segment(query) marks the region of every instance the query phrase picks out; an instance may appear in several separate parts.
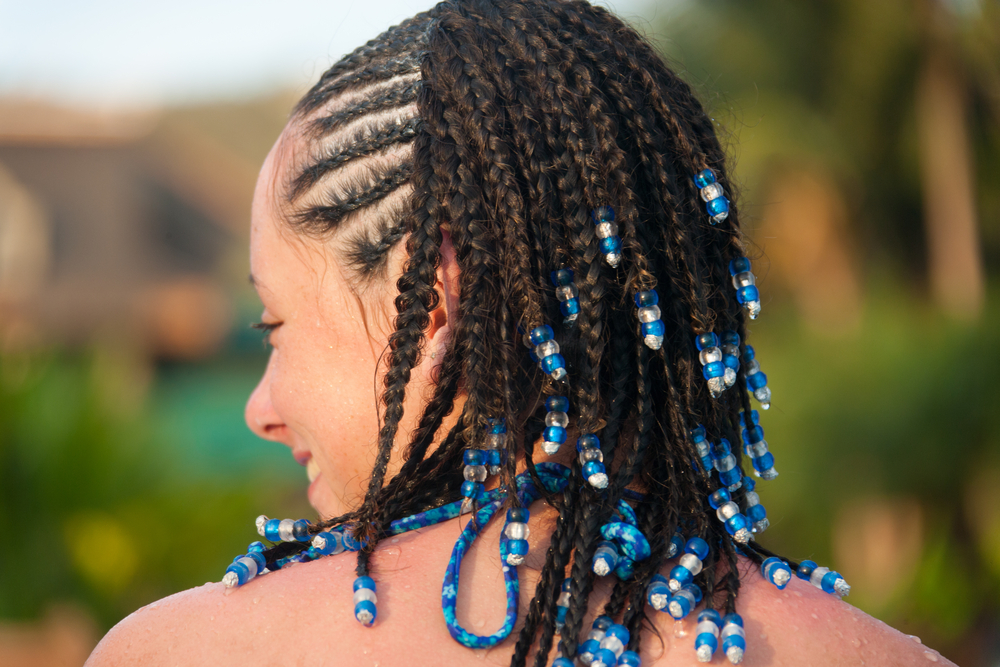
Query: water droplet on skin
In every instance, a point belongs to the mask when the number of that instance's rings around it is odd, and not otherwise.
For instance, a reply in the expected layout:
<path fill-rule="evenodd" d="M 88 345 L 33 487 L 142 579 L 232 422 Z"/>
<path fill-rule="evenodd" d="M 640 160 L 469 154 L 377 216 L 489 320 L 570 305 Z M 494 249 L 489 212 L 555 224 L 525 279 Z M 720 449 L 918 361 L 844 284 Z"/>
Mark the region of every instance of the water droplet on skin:
<path fill-rule="evenodd" d="M 486 623 L 485 619 L 480 619 L 480 620 L 476 622 L 476 627 L 480 628 L 484 627 Z"/>
<path fill-rule="evenodd" d="M 335 571 L 340 571 L 338 570 L 342 569 L 342 565 L 338 565 L 335 567 Z"/>
<path fill-rule="evenodd" d="M 255 604 L 255 605 L 259 603 L 261 599 L 260 597 L 255 597 L 253 600 L 253 604 Z"/>
<path fill-rule="evenodd" d="M 812 612 L 811 617 L 814 619 L 818 620 L 819 618 L 817 614 L 813 613 Z"/>
<path fill-rule="evenodd" d="M 675 637 L 679 638 L 683 638 L 687 637 L 689 633 L 686 626 L 685 622 L 682 620 L 677 620 L 674 624 L 673 633 Z"/>
<path fill-rule="evenodd" d="M 226 588 L 223 593 L 224 596 L 227 597 L 231 595 L 234 592 L 235 588 Z"/>
<path fill-rule="evenodd" d="M 215 620 L 215 616 L 213 615 L 211 615 L 210 618 L 211 621 L 214 621 Z"/>
<path fill-rule="evenodd" d="M 909 638 L 915 642 L 919 644 L 922 644 L 921 640 L 918 636 L 914 635 L 910 635 Z"/>
<path fill-rule="evenodd" d="M 851 644 L 856 648 L 860 648 L 861 644 L 860 640 L 856 638 L 851 641 Z"/>
<path fill-rule="evenodd" d="M 398 543 L 400 538 L 396 537 L 391 540 L 392 545 Z"/>
<path fill-rule="evenodd" d="M 800 598 L 803 597 L 801 592 L 796 590 L 797 591 L 793 591 L 793 592 L 796 596 Z"/>
<path fill-rule="evenodd" d="M 762 632 L 759 637 L 760 637 L 761 640 L 766 640 L 767 638 L 767 634 Z"/>
<path fill-rule="evenodd" d="M 937 655 L 929 651 L 925 651 L 924 654 L 925 658 L 932 662 L 938 662 L 938 658 Z"/>

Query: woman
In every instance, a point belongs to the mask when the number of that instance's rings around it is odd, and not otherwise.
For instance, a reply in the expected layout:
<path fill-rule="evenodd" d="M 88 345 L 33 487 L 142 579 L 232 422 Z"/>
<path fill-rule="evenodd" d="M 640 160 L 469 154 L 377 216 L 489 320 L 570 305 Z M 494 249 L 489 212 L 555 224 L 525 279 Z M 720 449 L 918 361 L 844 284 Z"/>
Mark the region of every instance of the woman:
<path fill-rule="evenodd" d="M 771 396 L 746 338 L 746 324 L 760 309 L 720 148 L 712 124 L 689 89 L 633 31 L 601 8 L 567 0 L 445 2 L 382 35 L 334 65 L 302 100 L 264 164 L 255 194 L 251 236 L 251 277 L 265 308 L 261 323 L 273 348 L 266 372 L 246 407 L 253 432 L 286 445 L 308 472 L 310 501 L 324 521 L 312 525 L 259 518 L 258 529 L 277 546 L 254 545 L 226 571 L 224 582 L 181 593 L 136 612 L 110 632 L 91 658 L 91 664 L 505 664 L 678 665 L 710 660 L 764 664 L 910 664 L 939 656 L 839 600 L 850 589 L 837 572 L 775 558 L 753 538 L 768 525 L 747 469 L 768 480 L 777 475 L 750 394 L 766 409 Z"/>

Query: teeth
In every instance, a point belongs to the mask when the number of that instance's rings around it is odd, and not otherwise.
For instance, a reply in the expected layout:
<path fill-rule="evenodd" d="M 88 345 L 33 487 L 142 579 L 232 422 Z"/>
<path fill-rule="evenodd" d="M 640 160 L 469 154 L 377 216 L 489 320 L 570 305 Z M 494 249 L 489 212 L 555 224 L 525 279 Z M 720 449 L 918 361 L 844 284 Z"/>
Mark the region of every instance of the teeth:
<path fill-rule="evenodd" d="M 314 481 L 320 474 L 320 469 L 318 465 L 314 459 L 310 459 L 307 464 L 306 469 L 307 476 L 310 482 Z"/>

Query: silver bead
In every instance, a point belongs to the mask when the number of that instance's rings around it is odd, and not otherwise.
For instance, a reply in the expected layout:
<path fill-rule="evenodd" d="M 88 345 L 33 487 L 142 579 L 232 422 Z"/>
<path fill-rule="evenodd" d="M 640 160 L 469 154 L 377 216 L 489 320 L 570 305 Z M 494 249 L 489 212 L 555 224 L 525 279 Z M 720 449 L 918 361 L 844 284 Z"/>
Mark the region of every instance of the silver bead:
<path fill-rule="evenodd" d="M 507 564 L 513 566 L 518 566 L 524 563 L 525 559 L 524 555 L 509 553 L 506 558 Z"/>
<path fill-rule="evenodd" d="M 710 394 L 713 398 L 717 398 L 722 395 L 725 389 L 724 377 L 716 377 L 708 380 L 707 383 L 709 388 Z"/>
<path fill-rule="evenodd" d="M 560 349 L 559 345 L 555 340 L 550 340 L 542 343 L 535 348 L 535 354 L 539 359 L 543 359 L 554 354 L 559 353 Z"/>
<path fill-rule="evenodd" d="M 267 516 L 263 515 L 259 515 L 255 520 L 255 524 L 257 531 L 260 536 L 265 536 L 265 530 L 266 522 L 269 520 Z"/>
<path fill-rule="evenodd" d="M 621 253 L 616 252 L 605 254 L 605 260 L 612 268 L 616 268 L 619 264 L 622 257 Z"/>
<path fill-rule="evenodd" d="M 752 538 L 752 533 L 745 528 L 741 528 L 733 535 L 733 539 L 737 542 L 741 544 L 747 544 Z"/>
<path fill-rule="evenodd" d="M 739 273 L 732 277 L 732 284 L 737 289 L 748 286 L 755 285 L 755 275 L 751 272 L 748 271 Z"/>
<path fill-rule="evenodd" d="M 596 231 L 598 238 L 607 238 L 618 235 L 618 225 L 613 222 L 606 222 L 597 224 Z"/>
<path fill-rule="evenodd" d="M 747 310 L 749 316 L 751 320 L 755 320 L 759 316 L 761 309 L 761 305 L 759 300 L 744 302 L 744 306 Z"/>
<path fill-rule="evenodd" d="M 769 526 L 769 519 L 765 518 L 755 523 L 752 530 L 756 533 L 760 533 L 765 531 Z"/>
<path fill-rule="evenodd" d="M 552 455 L 557 453 L 561 447 L 561 443 L 546 441 L 542 442 L 542 448 L 545 453 L 549 455 Z"/>
<path fill-rule="evenodd" d="M 563 412 L 550 412 L 546 414 L 545 421 L 545 426 L 556 426 L 564 428 L 568 426 L 569 421 L 567 413 Z"/>
<path fill-rule="evenodd" d="M 700 190 L 700 195 L 703 201 L 707 202 L 717 198 L 723 195 L 724 191 L 721 185 L 716 182 L 705 187 Z"/>
<path fill-rule="evenodd" d="M 649 306 L 638 309 L 638 315 L 640 322 L 645 323 L 653 322 L 661 319 L 661 311 L 658 305 Z"/>
<path fill-rule="evenodd" d="M 650 349 L 655 350 L 659 350 L 662 346 L 664 340 L 663 336 L 655 335 L 648 335 L 644 337 L 644 344 Z"/>
<path fill-rule="evenodd" d="M 235 588 L 238 584 L 238 575 L 234 572 L 230 571 L 225 574 L 222 580 L 222 582 L 226 588 Z"/>
<path fill-rule="evenodd" d="M 699 354 L 699 360 L 702 365 L 706 365 L 710 363 L 721 361 L 723 356 L 722 351 L 719 347 L 709 347 L 702 350 Z"/>
<path fill-rule="evenodd" d="M 838 578 L 834 583 L 835 593 L 841 597 L 849 595 L 851 588 L 849 584 L 842 578 Z"/>
<path fill-rule="evenodd" d="M 650 596 L 649 600 L 654 609 L 661 611 L 666 607 L 669 601 L 669 595 L 661 593 L 662 594 L 655 594 Z"/>
<path fill-rule="evenodd" d="M 575 284 L 570 284 L 557 287 L 555 291 L 555 295 L 559 301 L 565 301 L 578 296 L 578 290 Z"/>
<path fill-rule="evenodd" d="M 597 473 L 588 477 L 588 482 L 594 487 L 598 489 L 603 489 L 607 488 L 609 481 L 608 477 L 606 473 Z"/>
<path fill-rule="evenodd" d="M 726 388 L 732 387 L 735 383 L 737 378 L 737 374 L 735 370 L 729 367 L 726 367 L 723 378 Z"/>
<path fill-rule="evenodd" d="M 480 482 L 486 481 L 487 473 L 486 465 L 467 465 L 464 469 L 464 477 L 467 481 Z"/>
<path fill-rule="evenodd" d="M 511 522 L 504 528 L 504 533 L 507 538 L 512 540 L 521 539 L 527 539 L 530 531 L 526 523 L 518 522 Z"/>

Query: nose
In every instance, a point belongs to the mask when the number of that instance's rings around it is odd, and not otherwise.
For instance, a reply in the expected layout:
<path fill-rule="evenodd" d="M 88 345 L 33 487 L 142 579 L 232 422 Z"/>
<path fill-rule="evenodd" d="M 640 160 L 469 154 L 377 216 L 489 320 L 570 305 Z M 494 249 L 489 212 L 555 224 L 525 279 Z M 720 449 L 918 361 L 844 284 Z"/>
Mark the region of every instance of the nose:
<path fill-rule="evenodd" d="M 273 375 L 275 351 L 272 350 L 265 372 L 249 398 L 245 410 L 245 420 L 250 430 L 260 438 L 275 441 L 281 441 L 285 428 L 285 424 L 274 408 L 271 398 L 271 383 Z"/>

